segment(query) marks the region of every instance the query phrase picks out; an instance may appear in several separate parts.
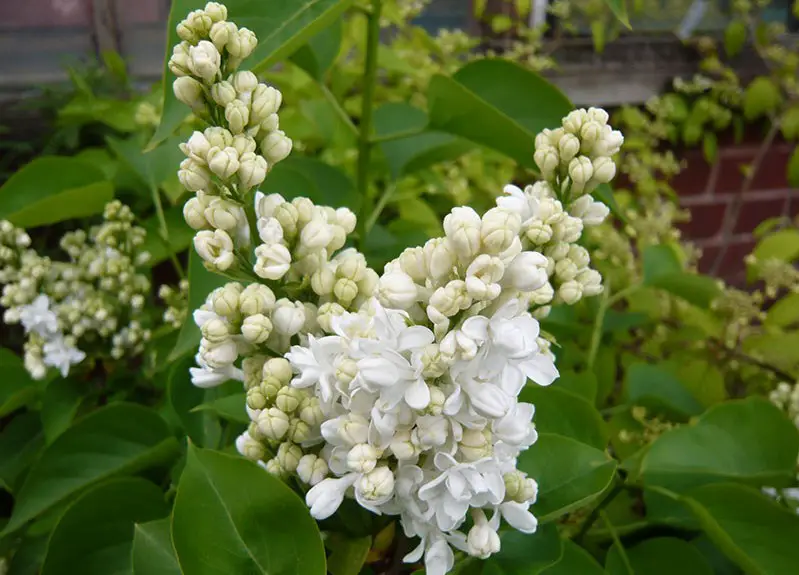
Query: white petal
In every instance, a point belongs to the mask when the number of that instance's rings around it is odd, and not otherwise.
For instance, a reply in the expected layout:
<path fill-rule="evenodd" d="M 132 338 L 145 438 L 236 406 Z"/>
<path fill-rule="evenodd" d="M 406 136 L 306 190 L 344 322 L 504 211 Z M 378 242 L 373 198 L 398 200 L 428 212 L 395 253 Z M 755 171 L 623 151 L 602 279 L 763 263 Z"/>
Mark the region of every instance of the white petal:
<path fill-rule="evenodd" d="M 413 349 L 417 349 L 433 342 L 435 339 L 433 332 L 424 326 L 412 326 L 405 329 L 399 334 L 397 345 L 397 351 L 405 351 Z"/>
<path fill-rule="evenodd" d="M 356 474 L 350 474 L 339 479 L 327 478 L 310 489 L 306 495 L 306 503 L 310 508 L 311 515 L 318 520 L 321 520 L 331 516 L 338 508 L 342 502 L 346 491 L 354 482 L 356 478 Z"/>
<path fill-rule="evenodd" d="M 537 520 L 533 514 L 528 511 L 529 505 L 524 503 L 507 502 L 500 505 L 500 510 L 504 519 L 509 525 L 522 532 L 530 534 L 535 532 L 537 528 Z"/>
<path fill-rule="evenodd" d="M 409 385 L 406 389 L 404 396 L 406 403 L 412 408 L 418 410 L 426 409 L 430 402 L 430 391 L 428 386 L 423 379 L 418 378 Z"/>
<path fill-rule="evenodd" d="M 519 366 L 523 371 L 527 377 L 536 383 L 542 386 L 548 386 L 559 377 L 559 373 L 553 361 L 543 354 L 538 354 L 533 358 L 519 364 Z"/>

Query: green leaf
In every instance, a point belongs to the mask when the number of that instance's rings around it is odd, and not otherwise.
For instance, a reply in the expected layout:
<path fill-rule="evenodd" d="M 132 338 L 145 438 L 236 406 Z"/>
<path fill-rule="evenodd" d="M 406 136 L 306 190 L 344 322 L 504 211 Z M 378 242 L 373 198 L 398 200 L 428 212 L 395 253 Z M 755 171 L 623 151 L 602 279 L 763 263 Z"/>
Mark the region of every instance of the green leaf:
<path fill-rule="evenodd" d="M 752 81 L 747 87 L 744 94 L 743 107 L 744 115 L 747 120 L 752 120 L 764 115 L 775 111 L 780 104 L 781 100 L 781 96 L 779 88 L 770 77 L 760 76 Z"/>
<path fill-rule="evenodd" d="M 28 475 L 17 496 L 13 513 L 5 529 L 6 534 L 11 532 L 80 491 L 104 479 L 121 474 L 128 474 L 170 461 L 178 449 L 177 441 L 170 434 L 166 424 L 154 411 L 138 405 L 120 403 L 106 406 L 78 421 L 47 447 Z"/>
<path fill-rule="evenodd" d="M 672 575 L 676 573 L 683 575 L 713 575 L 713 570 L 699 551 L 688 543 L 680 539 L 665 537 L 659 537 L 644 541 L 634 547 L 626 549 L 627 556 L 634 572 L 649 575 Z M 612 546 L 606 559 L 606 570 L 609 575 L 629 575 L 628 571 L 616 546 Z"/>
<path fill-rule="evenodd" d="M 51 535 L 41 575 L 68 575 L 78 573 L 82 575 L 103 575 L 131 572 L 131 553 L 135 523 L 149 521 L 166 516 L 169 512 L 162 493 L 156 485 L 139 478 L 122 478 L 102 484 L 81 495 L 66 511 L 59 520 Z"/>
<path fill-rule="evenodd" d="M 758 261 L 766 261 L 770 259 L 775 259 L 787 262 L 792 262 L 799 257 L 799 230 L 791 228 L 787 228 L 775 232 L 766 236 L 758 242 L 753 252 L 753 254 Z"/>
<path fill-rule="evenodd" d="M 570 540 L 563 540 L 563 556 L 557 563 L 541 571 L 541 575 L 605 575 L 605 571 L 587 551 Z"/>
<path fill-rule="evenodd" d="M 625 387 L 628 403 L 636 405 L 640 405 L 658 410 L 664 410 L 668 413 L 689 417 L 701 414 L 705 410 L 702 406 L 672 373 L 663 367 L 644 363 L 636 362 L 628 367 L 625 380 Z"/>
<path fill-rule="evenodd" d="M 59 378 L 49 384 L 42 398 L 41 416 L 45 437 L 48 444 L 52 442 L 67 429 L 76 415 L 86 391 L 85 387 L 72 380 Z"/>
<path fill-rule="evenodd" d="M 525 534 L 511 529 L 501 534 L 501 550 L 486 560 L 483 565 L 483 575 L 535 575 L 541 573 L 561 560 L 564 552 L 563 543 L 554 524 L 540 526 L 534 534 Z"/>
<path fill-rule="evenodd" d="M 403 102 L 388 102 L 375 109 L 374 118 L 375 135 L 379 138 L 391 137 L 409 132 L 420 131 L 421 133 L 381 142 L 379 145 L 386 158 L 392 177 L 396 179 L 405 174 L 413 173 L 440 162 L 453 160 L 474 148 L 473 144 L 467 141 L 442 132 L 432 131 L 423 131 L 429 122 L 424 111 Z"/>
<path fill-rule="evenodd" d="M 593 404 L 596 400 L 598 385 L 596 374 L 588 372 L 563 371 L 558 379 L 556 384 L 557 388 L 568 391 L 579 396 Z"/>
<path fill-rule="evenodd" d="M 34 227 L 91 215 L 101 212 L 107 202 L 113 199 L 113 188 L 101 170 L 83 161 L 69 157 L 43 156 L 33 160 L 14 173 L 0 188 L 0 219 L 7 219 L 16 226 L 25 227 Z"/>
<path fill-rule="evenodd" d="M 535 385 L 529 385 L 522 390 L 519 400 L 524 402 L 531 403 L 536 406 L 535 423 L 538 433 L 552 433 L 571 438 L 601 450 L 606 448 L 608 440 L 607 431 L 603 420 L 600 414 L 593 405 L 583 398 L 565 390 L 559 389 L 556 382 L 555 386 L 546 388 Z"/>
<path fill-rule="evenodd" d="M 799 546 L 795 545 L 799 538 L 799 517 L 754 489 L 734 484 L 715 484 L 694 489 L 681 499 L 697 518 L 710 539 L 748 574 L 767 575 L 780 575 L 794 572 L 799 564 Z"/>
<path fill-rule="evenodd" d="M 227 0 L 228 19 L 240 27 L 245 27 L 253 31 L 258 38 L 258 46 L 250 57 L 246 60 L 241 69 L 250 69 L 254 72 L 262 71 L 278 61 L 294 52 L 307 41 L 337 19 L 348 8 L 352 0 L 285 0 L 270 3 L 268 9 L 264 9 L 263 3 L 257 0 Z M 172 134 L 189 113 L 189 109 L 175 98 L 172 88 L 174 77 L 168 68 L 168 61 L 174 46 L 180 42 L 175 27 L 191 10 L 204 8 L 205 0 L 173 0 L 167 28 L 168 32 L 163 77 L 163 110 L 161 122 L 152 138 L 148 147 L 152 149 Z"/>
<path fill-rule="evenodd" d="M 794 188 L 799 187 L 799 146 L 794 148 L 787 165 L 787 179 L 789 184 Z"/>
<path fill-rule="evenodd" d="M 182 206 L 175 206 L 164 211 L 164 218 L 166 223 L 169 242 L 168 246 L 160 236 L 160 222 L 156 214 L 152 216 L 141 224 L 148 233 L 143 247 L 150 255 L 147 265 L 151 267 L 166 260 L 172 254 L 181 252 L 191 246 L 196 231 L 189 227 L 184 219 Z"/>
<path fill-rule="evenodd" d="M 15 550 L 9 566 L 8 573 L 15 575 L 40 575 L 42 565 L 46 551 L 49 537 L 45 536 L 28 536 L 24 538 L 17 549 Z"/>
<path fill-rule="evenodd" d="M 308 42 L 291 55 L 290 60 L 305 71 L 312 77 L 318 81 L 322 80 L 337 58 L 340 49 L 342 38 L 342 22 L 338 20 L 310 38 Z"/>
<path fill-rule="evenodd" d="M 290 157 L 276 165 L 259 189 L 265 194 L 278 193 L 288 200 L 299 196 L 308 197 L 317 204 L 335 207 L 348 207 L 357 211 L 360 205 L 360 198 L 351 179 L 339 169 L 312 158 L 296 156 Z"/>
<path fill-rule="evenodd" d="M 608 207 L 613 215 L 623 222 L 628 224 L 628 218 L 617 202 L 613 194 L 613 190 L 609 184 L 603 183 L 598 186 L 592 194 L 596 199 L 600 201 Z"/>
<path fill-rule="evenodd" d="M 175 174 L 176 168 L 185 156 L 178 146 L 182 139 L 176 137 L 168 139 L 156 148 L 146 152 L 143 150 L 138 136 L 135 135 L 126 139 L 117 138 L 110 136 L 106 138 L 108 146 L 137 176 L 149 190 L 158 190 L 166 180 Z"/>
<path fill-rule="evenodd" d="M 626 0 L 604 0 L 610 8 L 613 13 L 622 24 L 629 29 L 631 28 L 627 11 Z"/>
<path fill-rule="evenodd" d="M 616 466 L 616 462 L 604 452 L 571 438 L 554 434 L 542 433 L 535 444 L 520 455 L 518 468 L 536 479 L 539 485 L 538 498 L 533 510 L 541 521 L 549 521 L 588 504 L 606 489 L 612 481 Z"/>
<path fill-rule="evenodd" d="M 799 293 L 793 292 L 786 295 L 777 301 L 768 309 L 765 323 L 770 326 L 781 327 L 786 327 L 794 324 L 799 323 Z"/>
<path fill-rule="evenodd" d="M 172 543 L 170 528 L 170 517 L 145 523 L 136 523 L 134 531 L 132 557 L 133 575 L 182 575 Z"/>
<path fill-rule="evenodd" d="M 533 157 L 535 135 L 542 130 L 559 126 L 563 117 L 571 111 L 573 105 L 558 89 L 538 75 L 510 61 L 494 59 L 483 59 L 467 64 L 451 77 L 436 74 L 429 83 L 428 93 L 431 127 L 496 150 L 512 158 L 525 167 L 537 170 Z"/>
<path fill-rule="evenodd" d="M 358 575 L 365 562 L 372 544 L 372 537 L 368 536 L 355 539 L 346 538 L 336 533 L 332 533 L 328 545 L 331 550 L 331 554 L 327 561 L 327 571 L 332 575 Z"/>
<path fill-rule="evenodd" d="M 794 140 L 799 138 L 799 105 L 794 105 L 784 112 L 781 119 L 780 127 L 783 137 L 787 140 Z"/>
<path fill-rule="evenodd" d="M 245 459 L 207 450 L 202 450 L 190 445 L 187 462 L 179 484 L 172 519 L 172 538 L 182 572 L 187 575 L 242 573 L 325 575 L 325 554 L 321 536 L 303 501 L 284 483 L 272 476 L 254 463 Z"/>
<path fill-rule="evenodd" d="M 22 475 L 34 460 L 44 445 L 44 436 L 38 414 L 31 412 L 16 415 L 0 432 L 0 485 L 10 493 L 16 493 L 16 488 Z"/>
<path fill-rule="evenodd" d="M 189 313 L 181 329 L 175 346 L 169 356 L 169 361 L 174 361 L 191 352 L 196 352 L 201 338 L 201 334 L 193 319 L 192 312 L 204 304 L 207 297 L 213 290 L 224 285 L 228 281 L 224 277 L 210 272 L 204 267 L 201 257 L 197 255 L 195 251 L 191 250 L 189 257 L 188 273 L 189 285 Z"/>
<path fill-rule="evenodd" d="M 652 285 L 655 280 L 662 276 L 679 273 L 683 271 L 683 267 L 673 247 L 669 244 L 662 244 L 645 247 L 642 257 L 643 277 L 645 285 Z"/>
<path fill-rule="evenodd" d="M 714 481 L 733 481 L 761 485 L 785 486 L 795 478 L 795 467 L 799 445 L 799 433 L 794 425 L 771 403 L 761 398 L 752 397 L 745 400 L 727 402 L 711 408 L 692 425 L 685 425 L 666 432 L 652 443 L 642 463 L 641 470 L 646 483 L 666 485 L 676 490 Z"/>
<path fill-rule="evenodd" d="M 239 393 L 223 397 L 198 405 L 192 409 L 193 412 L 209 411 L 222 419 L 233 422 L 245 424 L 249 424 L 251 421 L 247 414 L 245 409 L 246 401 L 246 393 Z"/>
<path fill-rule="evenodd" d="M 746 41 L 747 35 L 746 26 L 744 22 L 740 20 L 734 20 L 726 27 L 724 34 L 724 45 L 726 53 L 729 57 L 733 57 L 740 53 Z"/>
<path fill-rule="evenodd" d="M 3 373 L 3 382 L 0 386 L 0 417 L 4 417 L 35 399 L 40 387 L 39 383 L 33 380 L 25 368 L 22 360 L 13 352 L 4 348 L 0 348 L 0 367 Z"/>
<path fill-rule="evenodd" d="M 728 398 L 723 375 L 719 368 L 704 360 L 689 358 L 681 358 L 669 363 L 671 370 L 682 384 L 700 404 L 706 408 L 722 402 Z"/>
<path fill-rule="evenodd" d="M 645 285 L 659 288 L 669 292 L 693 304 L 706 309 L 721 293 L 717 280 L 708 276 L 685 272 L 674 247 L 667 244 L 650 246 L 645 249 L 643 255 L 643 272 Z"/>
<path fill-rule="evenodd" d="M 195 366 L 194 357 L 186 356 L 172 365 L 168 378 L 167 391 L 170 405 L 177 416 L 190 440 L 203 447 L 217 447 L 221 434 L 221 427 L 217 419 L 210 413 L 193 412 L 194 408 L 205 401 L 206 393 L 214 393 L 214 390 L 206 390 L 192 385 L 190 375 L 189 368 Z M 244 412 L 244 402 L 240 406 Z"/>

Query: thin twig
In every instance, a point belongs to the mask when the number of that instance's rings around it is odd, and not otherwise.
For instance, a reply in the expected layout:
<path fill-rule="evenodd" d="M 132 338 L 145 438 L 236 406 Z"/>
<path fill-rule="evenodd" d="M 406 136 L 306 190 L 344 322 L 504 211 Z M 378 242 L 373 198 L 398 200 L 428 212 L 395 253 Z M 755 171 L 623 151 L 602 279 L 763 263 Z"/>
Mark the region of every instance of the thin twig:
<path fill-rule="evenodd" d="M 390 183 L 379 199 L 364 225 L 364 231 L 367 235 L 372 228 L 388 202 L 392 197 L 396 187 L 395 183 Z"/>
<path fill-rule="evenodd" d="M 404 138 L 420 134 L 425 131 L 425 126 L 420 128 L 413 128 L 406 130 L 396 132 L 382 136 L 376 136 L 371 139 L 371 143 L 374 144 L 382 143 Z"/>
<path fill-rule="evenodd" d="M 721 231 L 720 250 L 711 266 L 710 275 L 718 276 L 721 265 L 728 251 L 730 240 L 738 220 L 745 196 L 749 193 L 758 172 L 779 131 L 780 125 L 780 119 L 774 119 L 767 134 L 758 151 L 745 177 L 741 188 L 731 201 L 728 213 L 725 218 Z"/>
<path fill-rule="evenodd" d="M 354 135 L 358 138 L 359 131 L 349 115 L 329 88 L 321 81 L 319 85 L 322 92 L 328 102 L 342 121 L 352 133 Z"/>
<path fill-rule="evenodd" d="M 635 574 L 625 550 L 620 540 L 617 532 L 615 528 L 604 511 L 600 511 L 600 514 L 613 540 L 614 545 L 618 548 L 619 554 L 627 572 L 630 575 L 635 575 Z"/>

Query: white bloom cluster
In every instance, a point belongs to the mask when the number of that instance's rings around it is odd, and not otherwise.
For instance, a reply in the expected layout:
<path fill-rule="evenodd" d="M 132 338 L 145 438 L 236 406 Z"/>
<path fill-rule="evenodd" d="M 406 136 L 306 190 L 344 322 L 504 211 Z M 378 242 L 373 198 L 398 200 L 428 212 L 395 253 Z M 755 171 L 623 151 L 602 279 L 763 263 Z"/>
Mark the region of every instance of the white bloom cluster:
<path fill-rule="evenodd" d="M 191 12 L 176 28 L 182 42 L 175 46 L 169 64 L 170 70 L 178 77 L 173 84 L 175 96 L 211 125 L 203 131 L 195 131 L 181 147 L 186 156 L 178 173 L 182 186 L 197 194 L 184 205 L 184 219 L 197 233 L 194 240 L 195 248 L 210 269 L 223 272 L 231 269 L 237 262 L 236 249 L 248 246 L 256 230 L 250 226 L 242 206 L 251 203 L 256 189 L 264 180 L 271 167 L 291 153 L 292 142 L 279 128 L 278 110 L 282 101 L 281 92 L 259 81 L 255 74 L 247 70 L 236 71 L 237 67 L 257 47 L 257 39 L 251 31 L 227 21 L 227 9 L 221 4 L 209 2 L 204 9 Z"/>
<path fill-rule="evenodd" d="M 775 389 L 770 392 L 769 397 L 770 401 L 785 412 L 798 428 L 799 426 L 799 384 L 792 385 L 786 382 L 781 382 Z"/>
<path fill-rule="evenodd" d="M 65 262 L 52 261 L 29 248 L 30 241 L 24 231 L 16 229 L 7 222 L 0 222 L 0 278 L 4 284 L 0 304 L 5 307 L 4 320 L 7 324 L 22 324 L 28 337 L 25 344 L 25 366 L 34 378 L 43 378 L 48 367 L 55 367 L 66 377 L 72 365 L 82 362 L 88 351 L 107 352 L 107 342 L 111 343 L 110 356 L 118 359 L 127 353 L 138 354 L 151 335 L 142 322 L 145 315 L 144 305 L 150 286 L 149 278 L 142 273 L 141 267 L 149 258 L 149 254 L 141 249 L 146 235 L 144 229 L 134 226 L 131 210 L 116 200 L 106 205 L 103 224 L 91 228 L 88 234 L 82 230 L 66 233 L 59 243 L 71 260 Z M 10 247 L 10 239 L 14 240 L 15 249 Z"/>
<path fill-rule="evenodd" d="M 160 286 L 158 292 L 158 296 L 166 306 L 165 310 L 162 317 L 164 323 L 170 326 L 174 329 L 180 329 L 184 323 L 188 314 L 188 297 L 189 283 L 187 279 L 182 279 L 179 283 L 177 289 L 165 284 Z"/>

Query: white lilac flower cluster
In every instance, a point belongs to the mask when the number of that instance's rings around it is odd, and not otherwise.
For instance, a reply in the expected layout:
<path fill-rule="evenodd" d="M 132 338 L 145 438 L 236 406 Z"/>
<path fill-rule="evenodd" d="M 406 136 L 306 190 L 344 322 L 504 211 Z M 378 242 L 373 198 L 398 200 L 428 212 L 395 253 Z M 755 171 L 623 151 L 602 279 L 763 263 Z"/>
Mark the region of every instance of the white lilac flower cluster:
<path fill-rule="evenodd" d="M 203 131 L 195 131 L 181 147 L 186 156 L 178 173 L 180 181 L 187 190 L 197 194 L 184 205 L 184 219 L 197 233 L 193 243 L 209 269 L 224 272 L 232 268 L 237 261 L 236 250 L 248 246 L 256 233 L 246 218 L 243 204 L 251 205 L 256 189 L 264 180 L 270 168 L 289 154 L 293 143 L 279 128 L 278 110 L 282 101 L 281 92 L 259 81 L 255 74 L 247 70 L 237 71 L 238 66 L 257 47 L 257 39 L 251 31 L 226 20 L 228 10 L 221 4 L 209 2 L 204 9 L 191 12 L 176 28 L 182 42 L 175 46 L 168 66 L 177 77 L 173 84 L 175 96 L 211 125 Z"/>
<path fill-rule="evenodd" d="M 187 279 L 182 279 L 176 288 L 166 284 L 160 286 L 158 292 L 158 297 L 166 305 L 162 318 L 164 324 L 170 326 L 174 329 L 180 329 L 184 323 L 188 315 L 188 297 L 189 283 Z"/>
<path fill-rule="evenodd" d="M 254 178 L 241 170 L 241 157 L 258 149 L 251 143 L 262 128 L 277 128 L 276 117 L 266 120 L 252 108 L 256 95 L 251 76 L 231 77 L 229 91 L 220 78 L 240 62 L 241 30 L 225 28 L 226 10 L 210 2 L 204 11 L 193 12 L 178 28 L 187 46 L 177 49 L 170 67 L 194 79 L 189 98 L 176 83 L 176 93 L 213 125 L 183 146 L 188 158 L 181 167 L 180 180 L 198 195 L 186 204 L 185 219 L 198 231 L 194 246 L 209 268 L 237 280 L 212 292 L 193 316 L 203 335 L 191 381 L 204 388 L 232 379 L 244 382 L 250 426 L 236 442 L 239 451 L 282 479 L 293 475 L 310 487 L 305 499 L 317 520 L 331 516 L 348 496 L 372 512 L 398 516 L 407 536 L 422 540 L 406 561 L 424 560 L 429 575 L 443 575 L 454 567 L 454 547 L 482 559 L 500 550 L 500 520 L 525 533 L 535 532 L 538 521 L 528 509 L 536 499 L 537 483 L 516 467 L 517 456 L 535 442 L 534 406 L 518 399 L 528 381 L 547 386 L 558 377 L 549 341 L 540 334 L 536 317 L 545 316 L 552 302 L 571 304 L 602 291 L 601 276 L 590 268 L 590 254 L 577 244 L 584 226 L 600 224 L 609 211 L 588 194 L 616 173 L 610 157 L 622 143 L 621 135 L 607 126 L 607 114 L 597 109 L 575 111 L 563 120 L 563 127 L 538 136 L 536 158 L 544 179 L 523 190 L 509 185 L 494 207 L 482 215 L 467 207 L 455 208 L 444 220 L 445 236 L 406 250 L 378 276 L 355 249 L 340 250 L 356 223 L 350 210 L 316 206 L 306 198 L 287 199 L 255 192 L 272 162 L 262 141 L 265 163 Z M 268 109 L 272 118 L 281 100 L 277 94 Z M 231 38 L 236 38 L 234 52 L 223 52 Z M 236 94 L 220 108 L 217 99 Z"/>
<path fill-rule="evenodd" d="M 127 354 L 139 354 L 151 333 L 144 326 L 144 305 L 151 284 L 141 268 L 150 257 L 142 248 L 145 238 L 145 230 L 133 225 L 133 213 L 118 201 L 112 201 L 105 207 L 103 224 L 90 228 L 89 233 L 79 230 L 65 234 L 59 244 L 69 257 L 69 262 L 53 261 L 29 248 L 30 240 L 23 230 L 16 229 L 9 222 L 0 222 L 0 280 L 4 284 L 0 304 L 5 308 L 4 321 L 8 324 L 21 324 L 27 336 L 24 361 L 26 368 L 35 379 L 44 378 L 48 367 L 56 367 L 65 377 L 72 366 L 84 360 L 88 351 L 106 352 L 110 342 L 110 355 L 117 360 Z"/>
<path fill-rule="evenodd" d="M 784 411 L 799 429 L 799 383 L 792 384 L 785 382 L 780 382 L 775 389 L 770 392 L 769 397 L 770 401 L 779 408 Z M 778 489 L 767 487 L 762 490 L 768 495 L 775 498 L 780 498 L 787 503 L 799 513 L 799 487 Z M 797 462 L 797 469 L 799 472 L 799 459 Z"/>

